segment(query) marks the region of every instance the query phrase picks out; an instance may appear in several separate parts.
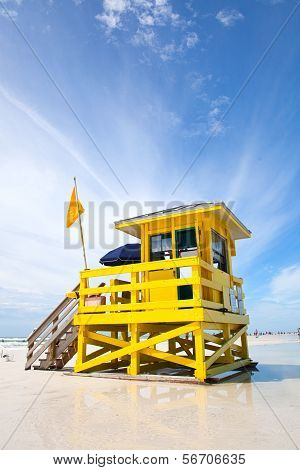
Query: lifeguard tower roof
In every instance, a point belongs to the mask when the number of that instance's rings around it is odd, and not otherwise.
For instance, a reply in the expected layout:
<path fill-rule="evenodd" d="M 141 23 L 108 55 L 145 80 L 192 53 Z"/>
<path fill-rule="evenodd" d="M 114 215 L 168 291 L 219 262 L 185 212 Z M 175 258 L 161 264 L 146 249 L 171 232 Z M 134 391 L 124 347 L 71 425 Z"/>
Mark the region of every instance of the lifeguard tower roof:
<path fill-rule="evenodd" d="M 115 222 L 115 228 L 138 238 L 141 238 L 141 225 L 145 223 L 156 223 L 160 222 L 163 223 L 169 219 L 175 218 L 186 217 L 211 212 L 211 215 L 217 219 L 215 220 L 225 220 L 231 237 L 234 240 L 249 238 L 251 237 L 251 232 L 235 215 L 227 206 L 223 201 L 218 202 L 199 202 L 191 204 L 183 205 L 130 218 L 118 221 Z"/>

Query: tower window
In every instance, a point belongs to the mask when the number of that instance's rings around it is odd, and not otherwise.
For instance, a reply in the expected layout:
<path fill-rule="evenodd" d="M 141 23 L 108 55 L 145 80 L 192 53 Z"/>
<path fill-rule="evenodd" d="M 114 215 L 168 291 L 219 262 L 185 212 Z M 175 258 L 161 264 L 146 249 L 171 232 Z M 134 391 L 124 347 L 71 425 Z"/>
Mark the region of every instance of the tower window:
<path fill-rule="evenodd" d="M 163 260 L 172 258 L 172 241 L 171 232 L 169 233 L 162 234 L 151 236 L 150 239 L 150 257 L 151 261 Z"/>
<path fill-rule="evenodd" d="M 195 227 L 190 228 L 177 230 L 175 233 L 176 243 L 176 257 L 194 256 L 198 255 L 197 254 L 197 248 L 196 233 Z"/>
<path fill-rule="evenodd" d="M 225 239 L 212 229 L 212 246 L 213 262 L 213 266 L 225 272 L 228 272 L 227 251 L 227 244 Z"/>

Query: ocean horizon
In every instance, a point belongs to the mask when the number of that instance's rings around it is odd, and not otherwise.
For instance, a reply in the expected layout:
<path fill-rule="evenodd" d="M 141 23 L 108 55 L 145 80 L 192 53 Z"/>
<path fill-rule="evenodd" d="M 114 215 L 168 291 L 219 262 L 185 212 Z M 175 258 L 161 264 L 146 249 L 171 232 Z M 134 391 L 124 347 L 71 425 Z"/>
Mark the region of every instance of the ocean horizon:
<path fill-rule="evenodd" d="M 5 348 L 14 348 L 18 347 L 22 348 L 27 347 L 27 338 L 25 337 L 0 337 L 0 346 L 2 346 Z"/>

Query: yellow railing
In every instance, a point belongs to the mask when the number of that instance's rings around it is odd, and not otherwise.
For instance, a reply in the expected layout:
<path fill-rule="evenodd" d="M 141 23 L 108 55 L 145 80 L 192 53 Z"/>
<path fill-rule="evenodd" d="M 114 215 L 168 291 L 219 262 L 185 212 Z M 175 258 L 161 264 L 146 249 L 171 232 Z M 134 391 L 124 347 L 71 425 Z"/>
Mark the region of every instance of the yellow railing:
<path fill-rule="evenodd" d="M 237 287 L 241 290 L 242 279 L 234 277 L 217 269 L 195 256 L 191 257 L 141 263 L 112 267 L 107 267 L 82 271 L 80 275 L 80 287 L 78 293 L 73 292 L 68 294 L 69 297 L 74 297 L 79 294 L 79 306 L 78 313 L 107 313 L 164 309 L 173 309 L 197 307 L 204 307 L 219 310 L 233 311 L 232 303 L 234 297 L 240 299 L 240 304 L 236 303 L 241 309 L 235 313 L 245 313 L 242 304 L 241 291 L 237 292 Z M 182 286 L 192 286 L 192 299 L 184 300 L 178 300 L 176 288 Z M 172 278 L 150 280 L 151 272 L 158 271 L 164 272 L 173 270 Z M 94 278 L 109 278 L 110 285 L 101 285 L 97 287 L 89 287 Z M 176 271 L 181 268 L 191 268 L 191 276 L 178 278 Z M 164 295 L 162 296 L 164 300 L 153 301 L 152 294 L 155 289 L 163 289 Z M 116 277 L 122 275 L 127 275 L 130 280 L 124 281 Z M 104 304 L 103 297 L 110 293 Z M 91 298 L 97 299 L 92 306 Z M 174 297 L 174 288 L 176 293 Z"/>

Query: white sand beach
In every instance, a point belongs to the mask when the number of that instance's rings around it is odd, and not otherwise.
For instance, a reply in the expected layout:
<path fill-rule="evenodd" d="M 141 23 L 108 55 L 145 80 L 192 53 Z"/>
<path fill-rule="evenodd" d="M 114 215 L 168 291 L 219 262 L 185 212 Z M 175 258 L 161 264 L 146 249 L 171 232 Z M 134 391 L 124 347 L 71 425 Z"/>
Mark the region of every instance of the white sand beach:
<path fill-rule="evenodd" d="M 282 344 L 284 343 L 299 342 L 299 338 L 297 334 L 295 333 L 292 334 L 288 333 L 286 334 L 266 334 L 256 337 L 252 335 L 248 335 L 248 343 L 250 346 L 261 345 Z"/>
<path fill-rule="evenodd" d="M 24 371 L 25 350 L 14 350 L 14 362 L 0 361 L 0 447 L 8 449 L 294 449 L 300 446 L 300 343 L 297 335 L 270 335 L 257 338 L 249 337 L 251 355 L 252 359 L 259 362 L 258 372 L 246 372 L 228 382 L 210 385 L 140 382 L 65 375 L 63 371 Z"/>

